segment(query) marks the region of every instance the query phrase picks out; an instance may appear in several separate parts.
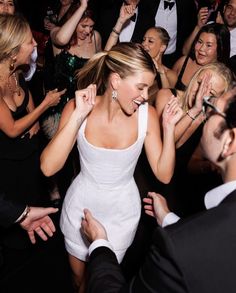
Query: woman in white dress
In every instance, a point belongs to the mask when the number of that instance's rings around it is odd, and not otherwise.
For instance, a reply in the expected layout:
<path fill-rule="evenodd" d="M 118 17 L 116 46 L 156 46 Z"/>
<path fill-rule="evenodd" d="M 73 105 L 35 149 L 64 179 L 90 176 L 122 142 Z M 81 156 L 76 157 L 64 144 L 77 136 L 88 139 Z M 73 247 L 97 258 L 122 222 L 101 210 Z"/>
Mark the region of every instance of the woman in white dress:
<path fill-rule="evenodd" d="M 62 114 L 58 131 L 53 139 L 44 150 L 41 157 L 41 167 L 45 175 L 51 176 L 61 169 L 76 140 L 80 156 L 81 171 L 72 183 L 67 192 L 63 205 L 61 217 L 61 228 L 65 237 L 65 242 L 76 284 L 80 288 L 78 292 L 83 292 L 84 269 L 88 254 L 88 244 L 81 231 L 81 220 L 84 208 L 89 208 L 107 229 L 109 239 L 115 249 L 118 260 L 121 261 L 127 249 L 132 242 L 136 231 L 140 216 L 141 206 L 139 193 L 133 177 L 134 170 L 143 145 L 144 144 L 148 159 L 152 169 L 157 178 L 165 183 L 169 182 L 173 173 L 175 162 L 174 128 L 182 113 L 175 98 L 170 100 L 163 113 L 163 140 L 160 134 L 160 128 L 155 109 L 147 104 L 148 96 L 148 90 L 154 80 L 156 73 L 155 66 L 151 58 L 140 45 L 131 43 L 120 43 L 107 52 L 100 52 L 93 56 L 78 74 L 78 89 L 75 99 L 68 102 Z"/>

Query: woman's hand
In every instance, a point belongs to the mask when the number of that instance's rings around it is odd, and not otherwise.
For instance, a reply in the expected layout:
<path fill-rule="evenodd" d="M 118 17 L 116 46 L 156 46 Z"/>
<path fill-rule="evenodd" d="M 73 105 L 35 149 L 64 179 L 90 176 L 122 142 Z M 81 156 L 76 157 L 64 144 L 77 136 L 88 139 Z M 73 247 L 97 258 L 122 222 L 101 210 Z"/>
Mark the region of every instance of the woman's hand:
<path fill-rule="evenodd" d="M 59 91 L 56 89 L 49 91 L 46 95 L 43 101 L 47 106 L 48 108 L 54 106 L 56 106 L 60 101 L 61 97 L 66 91 L 66 89 L 61 90 L 63 91 Z"/>
<path fill-rule="evenodd" d="M 77 112 L 84 117 L 86 117 L 90 112 L 93 108 L 95 104 L 95 100 L 97 92 L 97 89 L 95 84 L 91 84 L 86 88 L 81 90 L 77 90 L 75 93 L 76 109 Z"/>
<path fill-rule="evenodd" d="M 178 121 L 180 120 L 183 115 L 183 111 L 179 104 L 178 99 L 174 96 L 172 95 L 168 103 L 165 105 L 162 116 L 162 122 L 163 128 L 169 127 L 170 125 L 175 126 Z"/>
<path fill-rule="evenodd" d="M 133 16 L 135 11 L 136 7 L 135 5 L 126 5 L 123 3 L 120 10 L 119 20 L 123 23 L 124 23 Z"/>
<path fill-rule="evenodd" d="M 203 76 L 201 81 L 198 84 L 197 82 L 196 88 L 193 88 L 193 91 L 190 91 L 190 96 L 188 99 L 188 104 L 189 108 L 193 108 L 195 111 L 195 112 L 200 114 L 202 110 L 203 104 L 203 98 L 210 95 L 211 87 L 212 87 L 211 82 L 212 74 L 206 72 Z"/>

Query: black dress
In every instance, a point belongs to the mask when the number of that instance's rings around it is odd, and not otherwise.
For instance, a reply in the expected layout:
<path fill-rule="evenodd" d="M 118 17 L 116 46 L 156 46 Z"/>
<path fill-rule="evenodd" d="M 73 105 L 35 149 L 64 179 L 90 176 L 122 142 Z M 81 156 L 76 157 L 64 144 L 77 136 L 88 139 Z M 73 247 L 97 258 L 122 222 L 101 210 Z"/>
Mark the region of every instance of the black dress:
<path fill-rule="evenodd" d="M 19 224 L 14 224 L 8 228 L 0 230 L 0 248 L 2 251 L 2 263 L 0 267 L 0 291 L 4 293 L 23 292 L 27 293 L 52 292 L 72 292 L 72 287 L 69 266 L 62 236 L 59 227 L 58 213 L 51 216 L 57 229 L 54 236 L 45 242 L 36 236 L 36 244 L 31 244 L 27 232 L 21 228 Z M 44 177 L 40 170 L 39 159 L 41 147 L 40 142 L 40 137 L 36 134 L 30 139 L 27 130 L 16 138 L 10 138 L 0 130 L 0 189 L 5 195 L 7 199 L 33 206 L 47 206 L 48 202 L 48 197 L 46 189 L 44 187 Z M 29 93 L 26 85 L 23 76 L 19 76 L 19 83 L 25 94 L 25 97 L 22 103 L 15 112 L 11 112 L 13 119 L 17 120 L 23 117 L 27 114 L 27 107 L 29 99 Z"/>

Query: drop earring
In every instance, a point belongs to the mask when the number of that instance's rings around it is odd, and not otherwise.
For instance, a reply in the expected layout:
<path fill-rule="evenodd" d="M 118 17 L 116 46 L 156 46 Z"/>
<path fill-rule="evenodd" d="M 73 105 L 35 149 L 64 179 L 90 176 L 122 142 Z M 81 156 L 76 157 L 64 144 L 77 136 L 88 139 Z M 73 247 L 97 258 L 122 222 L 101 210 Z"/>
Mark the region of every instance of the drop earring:
<path fill-rule="evenodd" d="M 112 100 L 115 101 L 117 100 L 117 91 L 113 90 L 112 93 Z"/>
<path fill-rule="evenodd" d="M 16 57 L 12 57 L 14 58 L 11 58 L 11 62 L 9 67 L 10 71 L 13 71 L 15 67 Z"/>

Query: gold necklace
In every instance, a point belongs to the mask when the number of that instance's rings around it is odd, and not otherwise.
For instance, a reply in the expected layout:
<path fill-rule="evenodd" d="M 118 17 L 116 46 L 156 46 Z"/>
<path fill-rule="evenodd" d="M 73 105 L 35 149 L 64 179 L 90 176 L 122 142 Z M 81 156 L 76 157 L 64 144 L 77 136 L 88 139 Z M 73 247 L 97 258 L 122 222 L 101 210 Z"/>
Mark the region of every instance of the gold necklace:
<path fill-rule="evenodd" d="M 8 79 L 7 86 L 9 90 L 10 90 L 12 95 L 17 94 L 19 96 L 21 95 L 20 86 L 19 88 L 18 81 L 16 75 L 16 73 L 13 73 Z M 10 78 L 11 76 L 14 84 L 13 86 L 11 80 L 10 82 Z"/>

